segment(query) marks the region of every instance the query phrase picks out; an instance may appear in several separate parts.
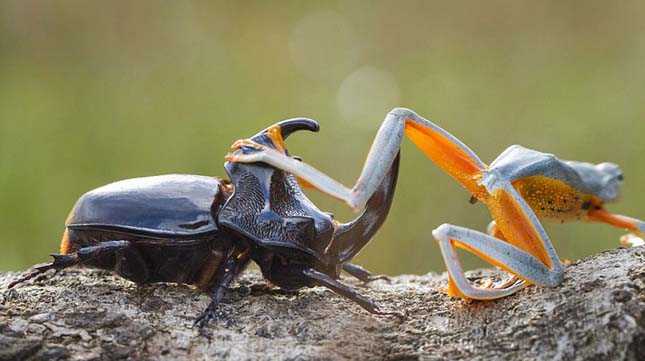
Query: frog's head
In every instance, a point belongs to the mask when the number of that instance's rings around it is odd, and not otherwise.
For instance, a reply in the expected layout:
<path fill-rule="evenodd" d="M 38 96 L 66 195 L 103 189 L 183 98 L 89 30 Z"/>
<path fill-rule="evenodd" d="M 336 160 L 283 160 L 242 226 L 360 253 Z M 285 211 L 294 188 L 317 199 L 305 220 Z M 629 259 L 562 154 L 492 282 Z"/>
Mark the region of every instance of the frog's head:
<path fill-rule="evenodd" d="M 591 192 L 605 202 L 612 202 L 618 200 L 620 188 L 624 179 L 622 171 L 617 164 L 608 162 L 596 164 L 569 161 L 567 163 L 575 169 Z"/>

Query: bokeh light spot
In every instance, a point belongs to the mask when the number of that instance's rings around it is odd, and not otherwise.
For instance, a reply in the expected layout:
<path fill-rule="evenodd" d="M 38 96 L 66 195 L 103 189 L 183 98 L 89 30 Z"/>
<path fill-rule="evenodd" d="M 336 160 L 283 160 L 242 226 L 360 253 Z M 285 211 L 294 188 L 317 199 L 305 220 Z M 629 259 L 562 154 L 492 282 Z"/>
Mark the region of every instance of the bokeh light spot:
<path fill-rule="evenodd" d="M 401 91 L 395 79 L 387 72 L 372 66 L 365 66 L 348 75 L 341 84 L 337 93 L 337 105 L 339 113 L 343 118 L 360 127 L 375 128 L 374 124 L 378 124 L 382 121 L 389 110 L 400 105 L 401 97 Z"/>

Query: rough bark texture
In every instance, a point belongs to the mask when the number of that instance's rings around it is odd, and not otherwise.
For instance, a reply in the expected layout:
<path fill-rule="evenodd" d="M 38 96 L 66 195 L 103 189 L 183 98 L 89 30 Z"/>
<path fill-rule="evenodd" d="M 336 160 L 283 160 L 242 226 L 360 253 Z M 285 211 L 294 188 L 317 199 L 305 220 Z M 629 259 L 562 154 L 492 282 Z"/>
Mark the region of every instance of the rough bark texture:
<path fill-rule="evenodd" d="M 354 304 L 323 288 L 303 290 L 296 295 L 252 285 L 263 283 L 259 272 L 248 271 L 226 297 L 220 318 L 201 331 L 191 327 L 195 318 L 209 303 L 209 297 L 185 286 L 166 284 L 139 286 L 104 271 L 74 269 L 46 275 L 8 291 L 5 286 L 19 274 L 0 274 L 0 360 L 71 359 L 289 359 L 344 359 L 375 360 L 457 359 L 632 360 L 645 359 L 645 247 L 611 250 L 575 263 L 567 268 L 564 282 L 559 288 L 549 289 L 531 287 L 500 301 L 467 303 L 443 295 L 438 290 L 446 281 L 445 275 L 399 276 L 390 284 L 378 281 L 366 286 L 353 283 L 361 292 L 377 301 L 383 308 L 405 310 L 409 316 L 404 320 L 370 315 Z M 495 271 L 486 270 L 469 273 L 472 278 L 495 275 Z"/>

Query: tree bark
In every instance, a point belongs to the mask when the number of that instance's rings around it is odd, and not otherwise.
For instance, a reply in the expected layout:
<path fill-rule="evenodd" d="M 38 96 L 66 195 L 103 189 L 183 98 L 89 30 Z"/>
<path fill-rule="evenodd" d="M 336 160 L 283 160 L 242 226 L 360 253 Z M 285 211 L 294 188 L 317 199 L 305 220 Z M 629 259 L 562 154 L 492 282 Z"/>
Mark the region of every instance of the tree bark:
<path fill-rule="evenodd" d="M 645 360 L 645 246 L 626 249 L 614 249 L 574 263 L 566 268 L 563 285 L 550 289 L 532 286 L 502 300 L 467 304 L 438 292 L 446 282 L 446 275 L 397 276 L 390 285 L 382 280 L 365 285 L 345 279 L 362 293 L 376 301 L 383 309 L 404 311 L 408 316 L 403 320 L 371 315 L 353 303 L 323 288 L 312 288 L 292 294 L 274 288 L 254 286 L 263 283 L 258 271 L 247 271 L 226 296 L 219 317 L 202 330 L 191 327 L 195 318 L 209 303 L 208 296 L 185 286 L 170 284 L 137 285 L 105 271 L 72 269 L 45 275 L 8 291 L 7 284 L 21 273 L 0 274 L 0 360 L 40 360 L 75 359 L 86 360 L 139 359 L 314 360 L 356 359 L 423 360 L 444 359 Z M 471 279 L 496 276 L 500 273 L 491 269 L 469 272 Z"/>

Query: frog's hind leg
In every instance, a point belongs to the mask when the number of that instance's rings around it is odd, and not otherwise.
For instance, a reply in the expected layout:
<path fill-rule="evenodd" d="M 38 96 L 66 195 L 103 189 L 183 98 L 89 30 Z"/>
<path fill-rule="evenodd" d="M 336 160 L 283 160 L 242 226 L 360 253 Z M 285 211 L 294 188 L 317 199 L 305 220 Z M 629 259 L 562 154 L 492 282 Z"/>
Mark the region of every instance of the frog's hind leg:
<path fill-rule="evenodd" d="M 449 282 L 448 293 L 462 298 L 485 299 L 494 299 L 509 295 L 531 283 L 548 287 L 555 287 L 562 281 L 563 267 L 547 235 L 535 214 L 508 181 L 494 174 L 486 173 L 481 183 L 486 187 L 488 194 L 484 199 L 496 222 L 497 231 L 505 235 L 503 240 L 484 233 L 452 225 L 444 225 L 435 230 L 433 234 L 440 245 L 449 274 Z M 456 247 L 465 249 L 492 264 L 523 280 L 514 279 L 491 287 L 475 287 L 470 285 L 465 277 L 456 252 Z"/>
<path fill-rule="evenodd" d="M 82 248 L 75 252 L 68 254 L 54 254 L 50 255 L 54 258 L 53 262 L 40 265 L 34 267 L 31 272 L 17 280 L 10 283 L 8 288 L 11 288 L 19 284 L 35 277 L 52 269 L 59 270 L 74 266 L 91 260 L 105 254 L 118 252 L 130 246 L 130 242 L 126 241 L 111 241 L 107 242 L 101 242 L 96 245 Z"/>
<path fill-rule="evenodd" d="M 562 268 L 551 270 L 532 255 L 513 245 L 483 233 L 454 225 L 444 224 L 432 232 L 439 243 L 450 278 L 448 292 L 451 296 L 455 296 L 467 299 L 488 300 L 506 297 L 531 284 L 535 284 L 546 287 L 555 287 L 561 282 Z M 466 278 L 456 251 L 457 247 L 464 249 L 478 256 L 488 262 L 518 277 L 512 281 L 507 281 L 494 287 L 479 287 L 471 285 Z"/>
<path fill-rule="evenodd" d="M 311 166 L 270 148 L 247 141 L 238 142 L 235 148 L 247 147 L 246 151 L 227 155 L 226 160 L 245 163 L 262 162 L 293 174 L 304 184 L 343 201 L 356 210 L 363 208 L 382 182 L 397 157 L 403 137 L 407 135 L 428 157 L 470 191 L 477 198 L 484 193 L 477 182 L 478 178 L 487 167 L 471 149 L 448 132 L 409 109 L 396 108 L 387 115 L 378 132 L 371 147 L 359 178 L 351 189 L 347 187 Z"/>

